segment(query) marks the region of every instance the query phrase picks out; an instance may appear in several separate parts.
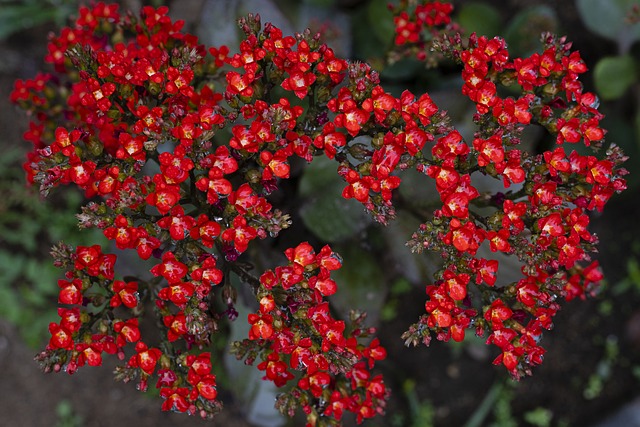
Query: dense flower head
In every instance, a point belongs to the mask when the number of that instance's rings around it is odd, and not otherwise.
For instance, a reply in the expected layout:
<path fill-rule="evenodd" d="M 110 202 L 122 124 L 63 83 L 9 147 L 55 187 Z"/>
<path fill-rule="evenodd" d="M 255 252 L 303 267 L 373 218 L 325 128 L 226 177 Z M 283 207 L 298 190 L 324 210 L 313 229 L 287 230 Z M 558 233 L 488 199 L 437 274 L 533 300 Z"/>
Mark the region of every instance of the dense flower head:
<path fill-rule="evenodd" d="M 430 343 L 431 339 L 462 341 L 471 327 L 497 349 L 496 363 L 518 378 L 543 361 L 540 339 L 564 301 L 594 295 L 603 276 L 591 255 L 598 240 L 588 231 L 590 211 L 603 209 L 610 197 L 626 188 L 623 152 L 613 144 L 607 147 L 596 95 L 584 91 L 579 78 L 588 68 L 565 40 L 545 34 L 541 51 L 524 58 L 511 58 L 505 39 L 471 35 L 463 39 L 451 18 L 452 4 L 438 1 L 402 2 L 394 7 L 395 55 L 414 55 L 432 65 L 445 56 L 461 69 L 461 93 L 469 99 L 477 132 L 467 139 L 427 93 L 392 95 L 371 65 L 343 59 L 308 31 L 291 37 L 252 14 L 238 21 L 244 36 L 237 53 L 224 46 L 204 48 L 194 36 L 182 32 L 183 22 L 170 20 L 167 7 L 144 6 L 139 18 L 102 3 L 80 9 L 76 23 L 51 37 L 46 58 L 56 72 L 16 83 L 10 99 L 28 111 L 33 120 L 24 138 L 34 147 L 24 166 L 29 182 L 38 184 L 43 195 L 60 185 L 75 185 L 91 200 L 77 217 L 82 228 L 96 227 L 118 249 L 146 261 L 139 277 L 119 276 L 125 262 L 99 245 L 54 248 L 55 263 L 66 271 L 59 285 L 60 321 L 49 324 L 50 341 L 39 359 L 47 370 L 74 372 L 84 365 L 100 365 L 104 354 L 116 354 L 123 363 L 115 375 L 145 390 L 154 376 L 164 409 L 210 417 L 220 410 L 211 344 L 222 336 L 220 323 L 237 319 L 238 286 L 246 285 L 257 301 L 247 319 L 248 337 L 231 345 L 234 355 L 257 368 L 282 391 L 275 405 L 285 414 L 301 408 L 311 427 L 326 419 L 338 426 L 345 412 L 353 413 L 357 423 L 383 413 L 389 392 L 382 376 L 374 373 L 376 362 L 386 359 L 386 350 L 364 324 L 364 315 L 354 310 L 347 319 L 337 318 L 328 298 L 341 291 L 333 272 L 343 267 L 343 260 L 328 244 L 317 250 L 307 241 L 284 250 L 284 263 L 257 273 L 251 268 L 265 263 L 276 243 L 260 244 L 291 226 L 291 216 L 280 210 L 280 194 L 296 186 L 299 169 L 321 155 L 334 162 L 344 184 L 341 197 L 355 200 L 380 223 L 387 224 L 407 202 L 397 189 L 406 184 L 404 171 L 414 167 L 420 179 L 433 180 L 438 196 L 429 209 L 419 209 L 422 223 L 407 244 L 414 252 L 431 251 L 443 256 L 442 266 L 425 286 L 424 315 L 402 336 L 407 344 Z M 518 145 L 523 131 L 534 123 L 549 131 L 555 146 L 539 154 Z M 152 345 L 139 326 L 146 313 L 155 314 L 163 343 Z M 522 278 L 504 284 L 498 254 L 518 260 Z M 500 190 L 483 190 L 482 181 L 494 179 Z"/>

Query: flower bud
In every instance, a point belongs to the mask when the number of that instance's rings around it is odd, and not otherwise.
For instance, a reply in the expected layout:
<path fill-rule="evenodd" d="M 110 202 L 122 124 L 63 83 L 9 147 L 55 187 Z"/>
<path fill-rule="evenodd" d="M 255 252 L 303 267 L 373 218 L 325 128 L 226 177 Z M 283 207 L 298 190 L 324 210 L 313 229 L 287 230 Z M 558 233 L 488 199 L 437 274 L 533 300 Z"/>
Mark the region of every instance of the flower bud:
<path fill-rule="evenodd" d="M 153 95 L 156 96 L 160 94 L 162 90 L 163 89 L 161 85 L 154 82 L 150 82 L 148 88 L 149 92 Z"/>
<path fill-rule="evenodd" d="M 237 291 L 234 287 L 227 285 L 226 284 L 223 288 L 222 293 L 224 303 L 228 305 L 235 304 L 237 300 Z"/>
<path fill-rule="evenodd" d="M 104 147 L 102 143 L 98 139 L 94 137 L 91 137 L 87 139 L 86 145 L 91 155 L 95 157 L 99 157 L 103 152 Z"/>
<path fill-rule="evenodd" d="M 248 183 L 255 184 L 259 183 L 261 180 L 261 173 L 256 169 L 249 169 L 245 174 L 245 178 Z"/>

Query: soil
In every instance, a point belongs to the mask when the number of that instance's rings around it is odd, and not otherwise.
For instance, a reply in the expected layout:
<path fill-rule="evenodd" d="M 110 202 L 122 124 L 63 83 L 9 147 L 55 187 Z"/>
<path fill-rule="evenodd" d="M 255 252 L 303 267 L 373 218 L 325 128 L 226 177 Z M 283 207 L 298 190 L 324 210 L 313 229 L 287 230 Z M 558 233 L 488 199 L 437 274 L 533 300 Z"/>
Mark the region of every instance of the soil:
<path fill-rule="evenodd" d="M 557 316 L 555 329 L 544 337 L 547 353 L 544 364 L 535 370 L 533 377 L 521 380 L 511 391 L 511 410 L 516 418 L 539 407 L 547 408 L 553 415 L 553 425 L 563 422 L 572 426 L 590 425 L 614 412 L 638 396 L 638 378 L 631 374 L 633 368 L 640 366 L 640 299 L 637 291 L 618 294 L 609 290 L 595 300 L 570 302 Z M 206 425 L 196 417 L 160 412 L 158 400 L 137 392 L 132 384 L 123 384 L 113 381 L 111 365 L 81 370 L 73 376 L 62 374 L 44 375 L 33 360 L 36 350 L 25 346 L 14 326 L 0 320 L 0 424 L 31 427 L 52 426 L 63 420 L 56 412 L 62 401 L 70 403 L 82 426 L 181 426 Z M 410 414 L 416 414 L 411 402 L 412 396 L 431 403 L 435 425 L 462 426 L 477 411 L 490 389 L 503 381 L 501 369 L 490 366 L 493 355 L 482 345 L 454 346 L 433 342 L 430 348 L 406 349 L 399 337 L 422 313 L 423 290 L 415 290 L 401 297 L 397 319 L 379 325 L 379 336 L 391 356 L 381 365 L 394 396 L 388 406 L 388 418 L 372 425 L 390 425 L 394 418 L 399 425 L 409 425 Z M 0 146 L 3 151 L 17 146 L 27 125 L 26 119 L 7 102 L 15 78 L 30 78 L 38 72 L 45 47 L 44 40 L 49 27 L 38 27 L 0 42 Z M 599 235 L 601 253 L 597 256 L 611 285 L 627 277 L 627 259 L 637 255 L 634 248 L 640 235 L 640 200 L 631 193 L 614 198 L 603 214 L 593 218 L 593 226 Z M 590 377 L 605 365 L 605 341 L 617 339 L 619 353 L 609 371 L 602 390 L 596 398 L 587 399 L 584 393 Z M 584 52 L 588 62 L 609 47 L 604 42 L 590 40 L 580 29 L 572 10 L 563 11 L 563 19 L 575 28 L 571 33 L 579 35 L 575 45 Z M 225 399 L 225 410 L 210 425 L 248 427 L 233 399 Z M 604 300 L 610 302 L 615 309 L 608 315 L 599 314 Z M 410 379 L 415 382 L 415 390 L 406 389 Z M 511 1 L 512 7 L 517 8 L 521 2 Z"/>

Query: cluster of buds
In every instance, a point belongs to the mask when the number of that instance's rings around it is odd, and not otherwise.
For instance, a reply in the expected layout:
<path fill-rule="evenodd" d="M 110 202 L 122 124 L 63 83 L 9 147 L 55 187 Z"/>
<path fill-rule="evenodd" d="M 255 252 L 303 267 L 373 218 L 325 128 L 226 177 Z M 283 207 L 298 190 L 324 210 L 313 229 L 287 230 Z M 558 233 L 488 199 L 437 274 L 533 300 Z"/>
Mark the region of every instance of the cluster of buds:
<path fill-rule="evenodd" d="M 308 32 L 291 36 L 251 15 L 238 21 L 245 35 L 235 55 L 225 46 L 206 48 L 168 17 L 166 7 L 144 7 L 139 18 L 104 4 L 81 8 L 75 24 L 50 39 L 48 57 L 56 72 L 16 83 L 11 98 L 34 118 L 25 137 L 35 146 L 24 166 L 29 182 L 38 184 L 43 194 L 60 185 L 74 184 L 91 200 L 78 216 L 81 228 L 96 227 L 120 250 L 129 251 L 153 266 L 139 278 L 116 277 L 117 257 L 96 246 L 72 248 L 62 245 L 54 249 L 55 263 L 67 271 L 60 285 L 60 322 L 50 324 L 51 340 L 38 358 L 45 370 L 74 372 L 83 365 L 100 365 L 103 353 L 116 355 L 124 364 L 116 370 L 119 379 L 136 381 L 143 391 L 152 377 L 164 400 L 162 408 L 208 417 L 220 410 L 213 358 L 207 348 L 219 335 L 219 323 L 237 318 L 235 276 L 251 290 L 259 309 L 248 316 L 249 337 L 230 346 L 235 354 L 260 370 L 278 387 L 287 387 L 276 403 L 286 415 L 302 407 L 309 425 L 339 425 L 344 411 L 355 412 L 358 422 L 382 413 L 389 393 L 381 376 L 372 374 L 375 362 L 385 359 L 386 351 L 363 324 L 364 316 L 354 311 L 348 322 L 334 318 L 327 298 L 339 290 L 330 273 L 342 266 L 342 259 L 326 245 L 317 252 L 306 242 L 284 251 L 288 264 L 251 276 L 249 250 L 258 240 L 276 236 L 291 225 L 289 215 L 273 207 L 270 197 L 291 176 L 291 162 L 308 163 L 321 154 L 336 162 L 337 172 L 346 182 L 342 197 L 356 199 L 382 225 L 395 218 L 394 190 L 403 184 L 399 172 L 413 167 L 435 181 L 442 205 L 429 214 L 407 245 L 417 252 L 431 250 L 443 255 L 443 266 L 427 289 L 426 314 L 403 335 L 408 344 L 429 343 L 433 333 L 439 340 L 462 340 L 470 327 L 501 350 L 496 360 L 517 378 L 542 361 L 540 339 L 562 302 L 593 293 L 603 275 L 588 256 L 598 241 L 588 230 L 588 210 L 602 210 L 609 197 L 625 188 L 622 152 L 613 145 L 597 156 L 605 141 L 595 95 L 583 92 L 578 76 L 587 70 L 583 62 L 564 40 L 545 35 L 543 53 L 511 60 L 504 40 L 452 35 L 451 3 L 428 2 L 412 7 L 403 1 L 395 11 L 397 50 L 424 51 L 427 36 L 440 55 L 457 61 L 462 66 L 463 92 L 475 105 L 478 130 L 469 144 L 427 94 L 402 93 L 398 98 L 383 89 L 377 72 L 366 64 L 346 61 Z M 541 125 L 557 138 L 554 149 L 535 156 L 517 148 L 524 126 Z M 498 284 L 499 260 L 477 256 L 480 245 L 519 259 L 523 277 L 516 283 Z M 163 340 L 154 344 L 142 335 L 138 324 L 150 307 L 158 318 Z M 494 177 L 505 191 L 484 195 L 473 184 L 479 175 Z M 519 84 L 520 97 L 501 97 L 498 86 Z M 593 155 L 565 151 L 565 143 L 591 146 Z"/>

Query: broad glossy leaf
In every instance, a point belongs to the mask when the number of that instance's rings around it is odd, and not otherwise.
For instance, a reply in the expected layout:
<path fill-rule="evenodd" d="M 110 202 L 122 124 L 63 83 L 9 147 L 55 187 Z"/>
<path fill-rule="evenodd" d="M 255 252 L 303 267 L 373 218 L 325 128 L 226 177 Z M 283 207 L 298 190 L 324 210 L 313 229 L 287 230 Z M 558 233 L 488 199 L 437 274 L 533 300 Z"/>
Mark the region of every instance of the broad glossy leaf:
<path fill-rule="evenodd" d="M 559 28 L 559 21 L 555 12 L 551 7 L 543 5 L 528 7 L 517 14 L 511 21 L 504 33 L 504 37 L 509 46 L 509 51 L 512 55 L 528 55 L 540 49 L 541 45 L 539 41 L 542 33 L 547 32 L 557 33 Z"/>
<path fill-rule="evenodd" d="M 628 46 L 640 38 L 640 23 L 630 25 L 625 22 L 625 18 L 628 12 L 633 6 L 637 4 L 637 0 L 577 0 L 576 5 L 581 18 L 587 28 L 594 33 L 611 40 L 624 43 Z"/>
<path fill-rule="evenodd" d="M 628 89 L 637 79 L 637 69 L 636 62 L 632 56 L 627 55 L 615 56 L 605 57 L 599 60 L 594 69 L 594 83 L 599 96 L 604 100 L 609 100 L 616 99 L 625 94 Z"/>
<path fill-rule="evenodd" d="M 465 31 L 466 34 L 476 33 L 480 35 L 491 37 L 498 35 L 501 29 L 501 16 L 498 10 L 494 7 L 485 3 L 470 2 L 461 6 L 458 17 L 458 22 Z"/>

